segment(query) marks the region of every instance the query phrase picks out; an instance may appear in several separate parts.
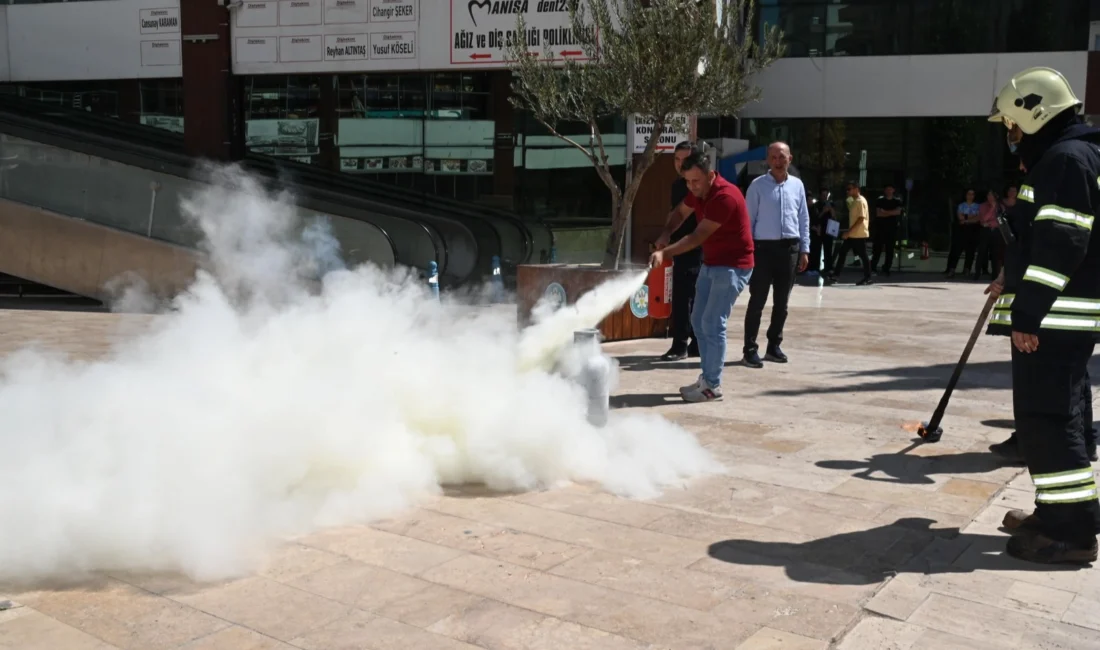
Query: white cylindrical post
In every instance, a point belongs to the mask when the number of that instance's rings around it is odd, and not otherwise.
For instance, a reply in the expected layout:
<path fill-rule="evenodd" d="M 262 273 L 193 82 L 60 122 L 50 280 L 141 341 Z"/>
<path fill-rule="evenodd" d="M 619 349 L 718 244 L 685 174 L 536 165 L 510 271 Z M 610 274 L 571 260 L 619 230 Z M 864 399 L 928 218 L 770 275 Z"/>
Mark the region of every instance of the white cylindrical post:
<path fill-rule="evenodd" d="M 583 329 L 574 332 L 574 343 L 584 354 L 579 381 L 585 389 L 588 398 L 587 409 L 587 418 L 590 424 L 601 427 L 607 423 L 610 409 L 609 400 L 609 361 L 602 353 L 599 343 L 599 329 Z"/>

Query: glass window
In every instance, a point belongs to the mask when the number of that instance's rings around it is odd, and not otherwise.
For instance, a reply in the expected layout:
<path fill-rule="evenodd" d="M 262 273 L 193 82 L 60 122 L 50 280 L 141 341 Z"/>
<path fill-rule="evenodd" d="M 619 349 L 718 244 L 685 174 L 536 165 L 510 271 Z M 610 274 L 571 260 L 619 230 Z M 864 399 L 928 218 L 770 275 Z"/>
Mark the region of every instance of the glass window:
<path fill-rule="evenodd" d="M 470 200 L 492 192 L 495 151 L 493 147 L 496 123 L 491 114 L 490 72 L 451 73 L 339 75 L 335 79 L 338 108 L 337 142 L 341 172 L 368 175 L 371 179 L 438 195 Z"/>
<path fill-rule="evenodd" d="M 253 153 L 284 157 L 307 164 L 314 163 L 320 152 L 320 77 L 313 75 L 273 75 L 248 77 L 245 83 L 245 97 L 246 145 Z"/>
<path fill-rule="evenodd" d="M 859 2 L 830 3 L 827 7 L 825 49 L 828 54 L 834 56 L 904 55 L 909 52 L 909 3 L 901 1 L 883 2 L 876 0 L 864 0 Z"/>
<path fill-rule="evenodd" d="M 765 29 L 776 26 L 784 33 L 784 41 L 787 47 L 787 57 L 822 56 L 825 51 L 826 21 L 826 6 L 824 2 L 799 3 L 779 2 L 775 0 L 764 0 L 756 10 L 756 19 L 760 27 L 759 35 L 762 39 Z"/>
<path fill-rule="evenodd" d="M 98 115 L 115 118 L 120 118 L 120 85 L 127 82 L 109 80 L 107 81 L 64 81 L 21 84 L 4 84 L 0 92 L 11 93 L 24 98 L 68 109 L 79 110 Z"/>
<path fill-rule="evenodd" d="M 516 119 L 519 141 L 515 154 L 515 202 L 517 211 L 525 215 L 537 216 L 552 223 L 582 225 L 597 220 L 606 224 L 611 218 L 611 194 L 592 164 L 580 151 L 553 135 L 527 112 L 517 110 Z M 625 180 L 626 148 L 626 119 L 619 117 L 606 118 L 599 124 L 605 149 L 610 159 L 612 174 L 621 187 Z M 589 129 L 581 123 L 563 123 L 556 126 L 558 132 L 586 146 L 592 146 Z"/>
<path fill-rule="evenodd" d="M 139 82 L 140 118 L 141 123 L 147 125 L 178 133 L 184 133 L 184 123 L 183 88 L 181 79 L 162 79 L 160 80 L 147 80 Z"/>
<path fill-rule="evenodd" d="M 849 56 L 1018 52 L 1078 51 L 1089 49 L 1090 0 L 1060 0 L 1045 2 L 1023 0 L 758 0 L 755 17 L 761 35 L 765 25 L 777 26 L 784 31 L 790 57 L 823 56 Z"/>

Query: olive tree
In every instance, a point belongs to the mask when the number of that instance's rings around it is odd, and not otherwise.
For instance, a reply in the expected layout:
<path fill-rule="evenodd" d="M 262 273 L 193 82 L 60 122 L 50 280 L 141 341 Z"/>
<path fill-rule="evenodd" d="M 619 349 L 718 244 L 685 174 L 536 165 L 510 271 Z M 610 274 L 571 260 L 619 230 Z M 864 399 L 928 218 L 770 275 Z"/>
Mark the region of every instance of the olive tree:
<path fill-rule="evenodd" d="M 513 75 L 513 104 L 527 111 L 557 137 L 583 152 L 611 193 L 611 226 L 602 267 L 617 269 L 629 216 L 644 174 L 654 161 L 657 143 L 667 130 L 686 131 L 681 114 L 734 115 L 760 95 L 753 77 L 783 53 L 779 29 L 766 26 L 758 36 L 752 33 L 753 0 L 570 0 L 568 28 L 571 32 L 570 56 L 546 47 L 539 49 L 523 37 L 528 31 L 521 13 L 515 34 L 507 49 Z M 615 179 L 599 124 L 603 117 L 630 115 L 653 123 L 653 131 L 644 152 L 634 162 L 625 188 Z M 558 131 L 559 124 L 575 121 L 586 125 L 589 135 L 581 142 Z"/>

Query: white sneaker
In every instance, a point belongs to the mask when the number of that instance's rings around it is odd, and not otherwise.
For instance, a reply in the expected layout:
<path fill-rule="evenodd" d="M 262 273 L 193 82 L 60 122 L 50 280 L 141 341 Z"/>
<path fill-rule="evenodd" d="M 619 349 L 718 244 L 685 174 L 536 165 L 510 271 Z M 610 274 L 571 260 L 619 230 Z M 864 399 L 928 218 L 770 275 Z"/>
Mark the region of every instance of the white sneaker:
<path fill-rule="evenodd" d="M 720 387 L 712 386 L 705 380 L 701 379 L 699 385 L 681 391 L 681 395 L 685 401 L 694 403 L 703 402 L 722 400 L 722 392 Z"/>
<path fill-rule="evenodd" d="M 689 385 L 681 387 L 679 390 L 682 396 L 689 392 L 698 390 L 706 383 L 703 375 L 701 373 L 695 382 Z"/>

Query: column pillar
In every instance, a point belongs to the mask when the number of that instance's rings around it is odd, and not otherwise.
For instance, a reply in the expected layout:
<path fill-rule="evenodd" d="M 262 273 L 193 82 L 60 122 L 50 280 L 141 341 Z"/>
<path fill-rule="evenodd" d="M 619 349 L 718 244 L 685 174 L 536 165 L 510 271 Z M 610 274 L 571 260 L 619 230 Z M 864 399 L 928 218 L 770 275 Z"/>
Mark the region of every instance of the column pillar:
<path fill-rule="evenodd" d="M 495 125 L 493 193 L 497 201 L 509 203 L 508 208 L 512 209 L 515 184 L 514 156 L 515 148 L 515 108 L 509 100 L 511 93 L 511 71 L 491 71 L 491 110 Z"/>
<path fill-rule="evenodd" d="M 239 82 L 232 74 L 232 56 L 230 26 L 231 11 L 214 0 L 194 1 L 181 2 L 183 95 L 185 149 L 190 155 L 225 161 L 240 159 L 244 154 L 244 124 Z"/>

